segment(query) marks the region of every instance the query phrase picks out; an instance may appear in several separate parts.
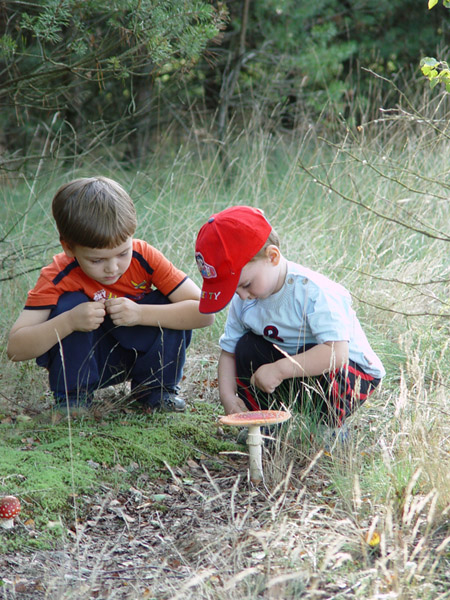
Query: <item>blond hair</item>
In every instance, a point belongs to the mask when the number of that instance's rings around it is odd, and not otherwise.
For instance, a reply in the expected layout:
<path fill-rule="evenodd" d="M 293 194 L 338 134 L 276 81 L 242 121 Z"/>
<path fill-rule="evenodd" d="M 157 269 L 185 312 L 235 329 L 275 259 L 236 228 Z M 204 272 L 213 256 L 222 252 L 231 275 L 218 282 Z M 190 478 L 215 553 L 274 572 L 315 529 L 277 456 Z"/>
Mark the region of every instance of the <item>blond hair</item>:
<path fill-rule="evenodd" d="M 272 229 L 264 245 L 258 252 L 250 261 L 251 262 L 266 257 L 266 249 L 271 245 L 273 245 L 280 249 L 280 239 L 276 231 L 272 227 Z"/>
<path fill-rule="evenodd" d="M 57 190 L 52 203 L 52 211 L 61 239 L 70 245 L 78 245 L 93 248 L 113 248 L 118 246 L 134 235 L 137 224 L 135 208 L 132 200 L 125 190 L 116 182 L 108 178 L 99 176 L 90 178 L 79 178 L 63 185 Z"/>

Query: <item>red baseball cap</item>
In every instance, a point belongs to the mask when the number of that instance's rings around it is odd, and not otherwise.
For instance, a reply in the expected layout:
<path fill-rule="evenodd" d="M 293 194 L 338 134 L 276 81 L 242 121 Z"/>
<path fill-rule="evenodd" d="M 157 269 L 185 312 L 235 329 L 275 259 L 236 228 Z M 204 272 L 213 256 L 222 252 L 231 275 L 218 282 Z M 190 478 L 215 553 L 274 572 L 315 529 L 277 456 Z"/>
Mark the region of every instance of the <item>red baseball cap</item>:
<path fill-rule="evenodd" d="M 199 307 L 200 313 L 214 313 L 220 311 L 229 303 L 237 289 L 242 268 L 262 249 L 273 228 L 264 216 L 261 210 L 247 206 L 234 206 L 212 215 L 199 231 L 197 238 L 195 250 L 195 256 L 199 270 L 203 278 L 202 294 Z"/>

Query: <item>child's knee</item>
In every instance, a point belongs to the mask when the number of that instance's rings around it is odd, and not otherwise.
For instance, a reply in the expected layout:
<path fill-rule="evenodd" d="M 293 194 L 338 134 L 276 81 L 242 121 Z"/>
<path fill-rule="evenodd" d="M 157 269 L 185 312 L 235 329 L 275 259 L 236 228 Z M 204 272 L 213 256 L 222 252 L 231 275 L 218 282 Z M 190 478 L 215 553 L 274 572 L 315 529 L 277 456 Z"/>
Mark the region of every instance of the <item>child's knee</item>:
<path fill-rule="evenodd" d="M 148 294 L 144 295 L 141 299 L 137 300 L 137 304 L 145 304 L 156 305 L 171 304 L 170 300 L 163 294 L 158 290 L 154 290 Z"/>
<path fill-rule="evenodd" d="M 256 335 L 250 332 L 248 332 L 241 337 L 238 341 L 235 348 L 235 353 L 236 361 L 246 363 L 251 362 L 255 355 L 255 351 L 257 344 Z"/>
<path fill-rule="evenodd" d="M 67 292 L 61 295 L 55 308 L 51 312 L 51 317 L 61 314 L 70 310 L 74 308 L 80 304 L 90 301 L 90 299 L 87 295 L 82 292 Z"/>
<path fill-rule="evenodd" d="M 273 344 L 261 336 L 257 335 L 252 332 L 248 332 L 238 340 L 235 349 L 235 357 L 237 370 L 238 374 L 247 372 L 249 369 L 255 371 L 263 364 L 272 363 L 282 355 L 274 348 Z"/>

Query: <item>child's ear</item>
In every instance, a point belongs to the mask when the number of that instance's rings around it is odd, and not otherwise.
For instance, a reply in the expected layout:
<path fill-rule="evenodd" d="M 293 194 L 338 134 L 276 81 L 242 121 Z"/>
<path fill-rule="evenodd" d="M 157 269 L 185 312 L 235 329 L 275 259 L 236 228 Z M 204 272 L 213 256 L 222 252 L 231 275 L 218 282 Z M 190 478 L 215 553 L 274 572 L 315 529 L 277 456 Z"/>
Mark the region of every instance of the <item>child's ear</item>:
<path fill-rule="evenodd" d="M 266 249 L 266 255 L 270 262 L 275 266 L 279 264 L 281 257 L 281 253 L 278 247 L 274 245 L 269 245 Z"/>
<path fill-rule="evenodd" d="M 61 239 L 60 242 L 64 252 L 68 257 L 73 258 L 74 258 L 75 255 L 74 255 L 72 247 L 68 244 L 65 240 Z"/>

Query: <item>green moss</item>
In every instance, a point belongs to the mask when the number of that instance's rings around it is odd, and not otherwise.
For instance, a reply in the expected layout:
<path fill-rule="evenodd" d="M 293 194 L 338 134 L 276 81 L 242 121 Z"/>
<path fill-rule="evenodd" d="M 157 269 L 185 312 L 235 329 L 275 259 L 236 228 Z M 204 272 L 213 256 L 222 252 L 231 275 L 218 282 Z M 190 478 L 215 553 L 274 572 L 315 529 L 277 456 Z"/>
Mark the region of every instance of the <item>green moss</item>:
<path fill-rule="evenodd" d="M 122 414 L 116 413 L 99 422 L 91 419 L 72 423 L 70 429 L 66 422 L 44 426 L 33 421 L 18 422 L 13 425 L 0 425 L 0 435 L 4 442 L 0 449 L 0 463 L 2 467 L 2 477 L 0 481 L 0 494 L 13 494 L 22 499 L 22 521 L 31 518 L 38 524 L 37 514 L 44 514 L 39 527 L 46 530 L 46 523 L 71 514 L 72 508 L 71 497 L 96 490 L 101 483 L 118 488 L 130 484 L 143 472 L 154 478 L 167 475 L 165 464 L 172 466 L 182 465 L 189 457 L 195 457 L 201 454 L 216 455 L 221 451 L 234 448 L 233 444 L 217 438 L 212 408 L 201 407 L 198 411 L 171 415 L 160 414 L 148 416 L 130 413 L 124 418 Z M 40 543 L 49 544 L 60 534 L 59 529 L 44 532 Z M 14 542 L 20 544 L 20 536 L 13 536 Z"/>

